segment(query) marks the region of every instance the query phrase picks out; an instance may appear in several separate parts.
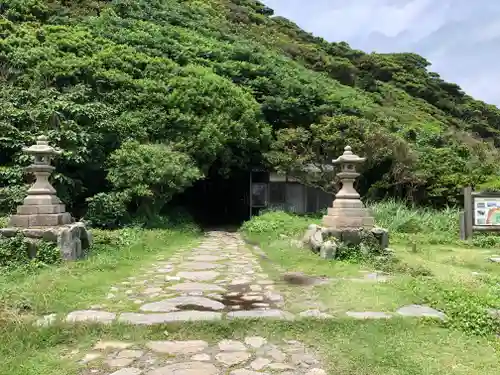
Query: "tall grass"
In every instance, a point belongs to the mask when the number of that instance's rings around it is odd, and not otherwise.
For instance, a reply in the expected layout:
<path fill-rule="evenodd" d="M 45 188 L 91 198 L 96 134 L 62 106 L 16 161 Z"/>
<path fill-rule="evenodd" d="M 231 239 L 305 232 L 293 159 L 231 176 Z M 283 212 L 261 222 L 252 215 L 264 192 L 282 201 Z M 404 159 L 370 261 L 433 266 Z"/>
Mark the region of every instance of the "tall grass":
<path fill-rule="evenodd" d="M 484 234 L 475 234 L 473 240 L 469 242 L 459 241 L 459 208 L 436 209 L 412 207 L 394 200 L 382 201 L 384 202 L 369 203 L 368 206 L 371 210 L 375 218 L 376 225 L 389 230 L 391 239 L 400 242 L 414 242 L 432 244 L 459 244 L 467 246 L 472 245 L 482 247 L 491 247 L 500 245 L 500 237 Z M 281 234 L 292 236 L 298 236 L 303 234 L 309 224 L 319 224 L 324 213 L 303 216 L 277 211 L 268 211 L 254 218 L 242 226 L 242 231 L 250 235 L 263 235 L 271 237 Z"/>
<path fill-rule="evenodd" d="M 459 237 L 459 210 L 455 208 L 448 208 L 440 210 L 429 208 L 410 207 L 401 202 L 393 200 L 386 201 L 370 204 L 368 204 L 373 213 L 377 225 L 387 229 L 393 234 L 403 239 L 408 239 L 425 236 L 431 242 L 456 241 Z"/>

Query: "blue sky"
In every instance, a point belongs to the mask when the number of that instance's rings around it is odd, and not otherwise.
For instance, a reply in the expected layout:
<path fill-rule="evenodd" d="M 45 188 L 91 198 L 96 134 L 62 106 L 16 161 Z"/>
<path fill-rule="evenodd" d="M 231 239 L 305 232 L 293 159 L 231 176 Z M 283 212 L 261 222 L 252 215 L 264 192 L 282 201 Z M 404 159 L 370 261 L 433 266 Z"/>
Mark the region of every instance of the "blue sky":
<path fill-rule="evenodd" d="M 438 72 L 446 80 L 459 84 L 465 92 L 474 97 L 500 106 L 500 0 L 262 0 L 265 4 L 274 9 L 276 14 L 290 19 L 306 30 L 329 41 L 346 41 L 354 48 L 369 52 L 415 52 L 420 54 L 432 63 L 431 70 Z"/>

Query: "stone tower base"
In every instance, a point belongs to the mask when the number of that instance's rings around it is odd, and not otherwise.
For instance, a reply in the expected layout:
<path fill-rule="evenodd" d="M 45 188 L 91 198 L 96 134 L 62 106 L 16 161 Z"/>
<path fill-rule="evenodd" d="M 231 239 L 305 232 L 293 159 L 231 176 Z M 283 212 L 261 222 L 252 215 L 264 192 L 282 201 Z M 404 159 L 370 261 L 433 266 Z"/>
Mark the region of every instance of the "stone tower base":
<path fill-rule="evenodd" d="M 13 237 L 20 233 L 27 239 L 33 239 L 56 243 L 60 250 L 62 260 L 75 260 L 83 258 L 92 244 L 92 236 L 85 226 L 82 222 L 76 222 L 74 223 L 55 227 L 31 228 L 9 227 L 0 229 L 0 236 L 7 237 Z M 36 254 L 31 255 L 36 257 Z"/>
<path fill-rule="evenodd" d="M 336 199 L 334 202 L 333 207 L 328 208 L 327 215 L 323 216 L 322 225 L 325 227 L 341 229 L 346 228 L 358 228 L 371 229 L 376 225 L 369 209 L 365 207 L 360 200 L 348 199 Z"/>

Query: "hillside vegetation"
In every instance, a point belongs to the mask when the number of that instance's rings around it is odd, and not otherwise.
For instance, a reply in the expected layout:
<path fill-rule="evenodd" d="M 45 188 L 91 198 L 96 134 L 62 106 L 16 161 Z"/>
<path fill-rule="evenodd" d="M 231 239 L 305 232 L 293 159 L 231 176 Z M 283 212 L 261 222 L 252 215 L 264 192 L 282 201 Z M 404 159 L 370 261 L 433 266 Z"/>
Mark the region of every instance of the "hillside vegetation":
<path fill-rule="evenodd" d="M 346 144 L 350 144 L 357 153 L 370 158 L 364 167 L 360 190 L 374 199 L 389 196 L 409 199 L 417 203 L 439 205 L 457 202 L 462 185 L 497 184 L 490 176 L 496 176 L 500 163 L 499 147 L 500 109 L 467 96 L 457 85 L 443 81 L 437 74 L 428 71 L 429 62 L 414 53 L 368 54 L 352 49 L 345 42 L 331 43 L 307 33 L 288 20 L 273 16 L 273 11 L 256 0 L 13 0 L 0 3 L 0 209 L 10 211 L 23 196 L 26 182 L 22 168 L 29 162 L 20 147 L 33 143 L 40 131 L 48 134 L 52 143 L 65 150 L 58 162 L 55 183 L 63 199 L 73 211 L 86 209 L 119 217 L 132 207 L 149 212 L 159 209 L 174 196 L 215 169 L 222 173 L 253 163 L 262 163 L 300 175 L 306 164 L 322 164 L 339 155 Z M 332 190 L 331 179 L 327 172 L 308 178 L 308 182 Z"/>

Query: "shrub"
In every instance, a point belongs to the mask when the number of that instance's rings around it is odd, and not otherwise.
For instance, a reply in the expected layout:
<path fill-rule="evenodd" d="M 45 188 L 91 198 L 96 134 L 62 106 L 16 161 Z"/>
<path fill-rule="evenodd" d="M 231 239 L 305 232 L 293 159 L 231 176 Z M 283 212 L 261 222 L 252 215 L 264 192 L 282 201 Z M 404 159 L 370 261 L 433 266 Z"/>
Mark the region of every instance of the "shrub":
<path fill-rule="evenodd" d="M 187 154 L 174 150 L 171 146 L 160 144 L 144 144 L 134 141 L 128 141 L 110 155 L 109 161 L 110 167 L 108 175 L 108 179 L 117 191 L 126 191 L 138 204 L 139 213 L 145 215 L 157 215 L 168 201 L 170 201 L 174 194 L 182 192 L 203 176 L 192 158 Z"/>
<path fill-rule="evenodd" d="M 308 225 L 311 224 L 311 218 L 299 216 L 294 214 L 281 211 L 267 211 L 258 216 L 255 216 L 250 220 L 244 223 L 241 228 L 242 231 L 250 236 L 259 236 L 264 235 L 270 237 L 279 237 L 279 235 L 294 236 L 301 234 L 306 230 Z"/>
<path fill-rule="evenodd" d="M 138 216 L 131 220 L 131 226 L 135 227 L 150 228 L 174 229 L 191 232 L 197 232 L 201 229 L 196 224 L 192 216 L 183 208 L 179 207 L 169 208 L 166 212 L 152 216 Z"/>
<path fill-rule="evenodd" d="M 40 268 L 39 267 L 60 263 L 61 259 L 60 251 L 55 243 L 38 240 L 27 239 L 20 234 L 10 238 L 0 238 L 0 267 L 9 270 L 26 267 Z M 36 251 L 36 257 L 32 257 Z"/>
<path fill-rule="evenodd" d="M 99 193 L 92 197 L 87 199 L 88 207 L 85 217 L 85 221 L 91 226 L 101 228 L 117 228 L 128 220 L 127 206 L 130 201 L 130 197 L 128 194 L 121 192 L 113 192 L 109 193 Z"/>
<path fill-rule="evenodd" d="M 0 213 L 9 213 L 15 210 L 18 205 L 22 203 L 24 198 L 25 198 L 27 193 L 28 187 L 24 185 L 15 185 L 11 186 L 0 187 L 0 206 L 1 208 Z"/>
<path fill-rule="evenodd" d="M 20 235 L 10 238 L 0 238 L 0 267 L 5 268 L 14 268 L 19 266 L 30 262 L 28 245 L 22 235 Z"/>

